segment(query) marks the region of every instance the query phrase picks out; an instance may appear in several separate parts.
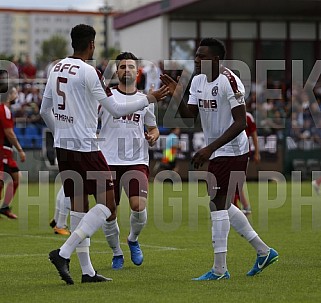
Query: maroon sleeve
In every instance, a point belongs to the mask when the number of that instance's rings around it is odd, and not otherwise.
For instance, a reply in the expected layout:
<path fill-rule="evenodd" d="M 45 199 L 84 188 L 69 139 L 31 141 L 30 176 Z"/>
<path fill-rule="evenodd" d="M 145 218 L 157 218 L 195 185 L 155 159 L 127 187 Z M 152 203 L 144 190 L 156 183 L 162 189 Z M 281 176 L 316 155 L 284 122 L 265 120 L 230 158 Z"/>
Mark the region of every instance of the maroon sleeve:
<path fill-rule="evenodd" d="M 109 97 L 113 95 L 109 87 L 106 85 L 104 76 L 103 75 L 100 70 L 96 68 L 96 70 L 97 74 L 102 86 L 105 91 L 107 96 Z"/>
<path fill-rule="evenodd" d="M 4 129 L 9 128 L 13 128 L 14 126 L 14 124 L 12 116 L 10 110 L 7 106 L 4 105 L 0 107 L 0 114 L 1 124 L 3 128 Z"/>
<path fill-rule="evenodd" d="M 247 116 L 247 125 L 246 132 L 249 137 L 253 132 L 255 132 L 257 128 L 256 129 L 256 124 L 252 115 L 248 113 L 247 112 L 246 118 Z"/>

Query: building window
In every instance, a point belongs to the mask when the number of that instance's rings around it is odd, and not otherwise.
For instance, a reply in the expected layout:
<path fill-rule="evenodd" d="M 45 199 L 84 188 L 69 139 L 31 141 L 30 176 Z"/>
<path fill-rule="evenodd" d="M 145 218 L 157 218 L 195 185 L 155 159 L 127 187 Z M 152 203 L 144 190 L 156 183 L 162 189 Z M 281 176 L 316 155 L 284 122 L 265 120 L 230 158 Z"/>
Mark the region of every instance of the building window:
<path fill-rule="evenodd" d="M 314 58 L 314 45 L 313 41 L 292 41 L 291 44 L 291 60 L 302 60 L 303 62 L 303 77 L 304 81 L 306 81 L 315 63 Z"/>
<path fill-rule="evenodd" d="M 197 36 L 197 31 L 196 22 L 172 21 L 170 24 L 171 35 L 169 35 L 173 38 L 179 38 L 177 39 L 184 38 L 196 38 Z"/>
<path fill-rule="evenodd" d="M 316 38 L 316 28 L 315 23 L 305 23 L 301 22 L 303 23 L 291 23 L 290 26 L 290 37 L 291 39 L 302 40 L 315 40 Z"/>
<path fill-rule="evenodd" d="M 286 34 L 287 36 L 286 29 L 286 23 L 284 22 L 261 22 L 260 27 L 260 38 L 263 39 L 286 39 Z"/>
<path fill-rule="evenodd" d="M 261 41 L 261 55 L 259 59 L 266 60 L 284 60 L 285 58 L 285 45 L 284 41 L 270 41 L 265 40 Z"/>
<path fill-rule="evenodd" d="M 200 26 L 200 30 L 201 38 L 211 37 L 219 39 L 226 39 L 227 37 L 227 23 L 225 22 L 201 22 Z"/>
<path fill-rule="evenodd" d="M 286 59 L 285 54 L 285 42 L 283 41 L 263 40 L 260 44 L 260 55 L 258 59 L 263 60 L 284 60 Z M 285 70 L 271 70 L 269 71 L 268 72 L 268 78 L 272 80 L 279 81 L 285 81 Z M 257 76 L 260 79 L 266 75 L 260 75 L 260 70 Z"/>
<path fill-rule="evenodd" d="M 255 56 L 254 51 L 254 42 L 252 41 L 233 41 L 232 44 L 231 59 L 234 60 L 239 60 L 243 62 L 247 65 L 250 70 L 252 77 L 255 76 L 255 64 L 254 60 Z"/>
<path fill-rule="evenodd" d="M 170 59 L 175 60 L 190 60 L 184 64 L 185 68 L 186 68 L 190 71 L 192 71 L 194 67 L 193 68 L 193 63 L 195 52 L 196 45 L 195 40 L 191 39 L 187 40 L 171 40 L 170 49 Z"/>
<path fill-rule="evenodd" d="M 257 23 L 253 22 L 232 22 L 231 25 L 231 38 L 234 39 L 256 39 L 257 37 Z"/>

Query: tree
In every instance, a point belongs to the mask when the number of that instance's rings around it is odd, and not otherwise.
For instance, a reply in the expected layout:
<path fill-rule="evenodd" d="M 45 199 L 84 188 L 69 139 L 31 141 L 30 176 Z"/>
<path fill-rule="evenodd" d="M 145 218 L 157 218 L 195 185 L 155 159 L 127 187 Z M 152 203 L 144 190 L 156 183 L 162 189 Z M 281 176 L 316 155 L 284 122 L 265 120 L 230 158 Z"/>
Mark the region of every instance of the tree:
<path fill-rule="evenodd" d="M 67 42 L 64 37 L 57 35 L 55 35 L 46 40 L 43 41 L 41 47 L 41 54 L 38 55 L 38 63 L 43 66 L 58 59 L 61 59 L 66 57 L 68 52 L 67 47 Z"/>
<path fill-rule="evenodd" d="M 101 57 L 104 58 L 112 60 L 116 58 L 120 51 L 120 50 L 116 48 L 111 47 L 109 48 L 107 49 L 109 50 L 103 50 L 101 53 Z"/>
<path fill-rule="evenodd" d="M 13 60 L 14 56 L 12 55 L 8 55 L 4 53 L 0 53 L 0 60 L 14 61 Z"/>

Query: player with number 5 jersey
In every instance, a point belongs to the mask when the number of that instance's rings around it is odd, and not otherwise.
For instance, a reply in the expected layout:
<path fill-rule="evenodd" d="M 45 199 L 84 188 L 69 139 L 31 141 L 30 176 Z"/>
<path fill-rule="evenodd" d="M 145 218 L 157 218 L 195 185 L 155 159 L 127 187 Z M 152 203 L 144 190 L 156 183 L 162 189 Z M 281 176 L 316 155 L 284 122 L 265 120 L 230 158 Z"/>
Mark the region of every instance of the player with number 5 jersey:
<path fill-rule="evenodd" d="M 52 68 L 46 87 L 44 94 L 44 102 L 42 108 L 47 105 L 48 101 L 52 104 L 54 116 L 54 146 L 71 150 L 85 152 L 95 151 L 99 150 L 97 136 L 96 138 L 98 105 L 101 104 L 113 117 L 118 118 L 144 108 L 148 106 L 150 101 L 156 100 L 152 96 L 158 98 L 162 98 L 161 92 L 157 91 L 147 96 L 141 95 L 140 99 L 128 101 L 124 103 L 117 103 L 109 88 L 103 89 L 99 78 L 95 69 L 80 58 L 72 56 L 62 60 Z"/>
<path fill-rule="evenodd" d="M 98 107 L 99 103 L 115 117 L 119 117 L 136 111 L 149 105 L 150 102 L 161 100 L 166 96 L 168 89 L 164 87 L 134 102 L 129 102 L 122 104 L 117 103 L 108 88 L 103 88 L 94 67 L 85 62 L 92 59 L 94 54 L 96 33 L 93 27 L 85 24 L 79 24 L 72 29 L 71 34 L 72 45 L 74 52 L 72 56 L 64 59 L 55 64 L 51 70 L 44 94 L 40 113 L 48 127 L 53 134 L 60 174 L 64 188 L 65 196 L 70 197 L 71 203 L 70 222 L 72 234 L 60 248 L 49 252 L 49 258 L 57 270 L 62 280 L 69 284 L 75 284 L 69 272 L 70 256 L 75 249 L 82 269 L 82 282 L 103 282 L 112 280 L 97 274 L 92 265 L 89 255 L 90 237 L 103 225 L 106 220 L 114 220 L 116 216 L 116 206 L 114 196 L 112 176 L 107 163 L 99 148 L 96 133 L 98 121 Z M 89 201 L 87 196 L 92 194 L 95 198 L 97 204 L 89 210 Z"/>

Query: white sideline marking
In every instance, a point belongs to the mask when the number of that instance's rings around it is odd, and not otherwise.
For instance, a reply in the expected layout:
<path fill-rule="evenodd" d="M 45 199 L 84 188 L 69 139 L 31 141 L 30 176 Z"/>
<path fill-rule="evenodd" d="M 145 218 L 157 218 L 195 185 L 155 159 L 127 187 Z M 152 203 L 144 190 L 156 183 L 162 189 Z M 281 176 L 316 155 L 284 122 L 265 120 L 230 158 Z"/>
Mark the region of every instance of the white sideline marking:
<path fill-rule="evenodd" d="M 29 238 L 38 238 L 42 239 L 55 240 L 61 242 L 65 239 L 67 239 L 67 237 L 54 236 L 44 236 L 30 235 L 4 234 L 0 233 L 0 236 L 20 237 Z M 143 244 L 140 244 L 141 247 L 151 248 L 155 251 L 173 251 L 184 250 L 186 249 L 177 248 L 173 247 L 159 246 Z M 0 252 L 0 257 L 42 257 L 48 255 L 46 254 L 27 254 L 23 253 L 19 254 L 1 254 Z M 107 254 L 110 252 L 106 251 L 90 251 L 91 254 Z M 102 240 L 91 240 L 91 242 L 96 243 L 106 243 L 107 246 L 107 242 Z M 119 244 L 126 245 L 127 247 L 127 243 L 122 242 Z M 125 252 L 130 251 L 128 250 L 124 250 Z"/>

